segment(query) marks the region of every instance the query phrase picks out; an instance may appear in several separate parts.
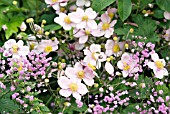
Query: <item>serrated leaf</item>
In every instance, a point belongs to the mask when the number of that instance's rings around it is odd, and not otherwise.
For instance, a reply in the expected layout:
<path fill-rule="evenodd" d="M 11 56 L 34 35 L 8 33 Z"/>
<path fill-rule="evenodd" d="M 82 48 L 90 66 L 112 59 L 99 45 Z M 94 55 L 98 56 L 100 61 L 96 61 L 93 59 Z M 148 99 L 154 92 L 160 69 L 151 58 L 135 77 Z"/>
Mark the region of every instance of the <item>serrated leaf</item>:
<path fill-rule="evenodd" d="M 92 8 L 96 11 L 99 12 L 108 6 L 116 1 L 117 0 L 93 0 L 92 4 Z"/>
<path fill-rule="evenodd" d="M 118 12 L 120 17 L 122 21 L 125 21 L 129 16 L 131 14 L 132 6 L 131 0 L 118 0 Z"/>
<path fill-rule="evenodd" d="M 170 12 L 170 6 L 169 8 L 170 2 L 170 0 L 156 0 L 157 5 L 163 10 L 165 10 L 169 12 Z"/>
<path fill-rule="evenodd" d="M 7 28 L 8 28 L 5 32 L 6 39 L 10 39 L 8 38 L 14 33 L 18 32 L 18 28 L 16 27 L 20 27 L 20 26 L 24 19 L 25 18 L 19 15 L 14 16 L 7 24 L 6 22 Z"/>

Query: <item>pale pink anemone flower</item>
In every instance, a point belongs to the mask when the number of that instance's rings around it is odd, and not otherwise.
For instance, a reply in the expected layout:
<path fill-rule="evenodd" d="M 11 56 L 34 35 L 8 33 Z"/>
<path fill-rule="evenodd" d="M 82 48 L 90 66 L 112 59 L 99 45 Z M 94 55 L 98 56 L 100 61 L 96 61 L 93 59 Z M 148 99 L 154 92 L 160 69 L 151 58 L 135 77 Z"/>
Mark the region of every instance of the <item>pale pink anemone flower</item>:
<path fill-rule="evenodd" d="M 53 51 L 56 51 L 58 48 L 59 40 L 58 42 L 57 38 L 53 38 L 55 39 L 50 40 L 52 39 L 48 40 L 41 40 L 41 41 L 38 45 L 35 50 L 36 53 L 40 53 L 43 52 L 47 54 Z"/>
<path fill-rule="evenodd" d="M 107 61 L 106 60 L 106 56 L 103 51 L 102 53 L 101 50 L 101 46 L 98 44 L 92 44 L 89 49 L 87 48 L 83 50 L 85 55 L 86 55 L 83 61 L 87 63 L 88 65 L 92 67 L 93 66 L 95 66 L 98 70 L 101 66 L 101 62 Z"/>
<path fill-rule="evenodd" d="M 61 95 L 65 97 L 67 97 L 71 96 L 72 93 L 73 97 L 79 100 L 81 100 L 81 95 L 85 95 L 88 91 L 87 87 L 82 83 L 81 82 L 81 81 L 74 78 L 72 78 L 70 79 L 64 76 L 62 76 L 58 79 L 58 83 L 61 88 L 59 92 L 60 94 Z"/>
<path fill-rule="evenodd" d="M 98 35 L 99 33 L 101 37 L 102 36 L 104 35 L 104 37 L 108 38 L 112 35 L 113 35 L 114 30 L 113 26 L 114 28 L 114 26 L 117 22 L 117 20 L 113 20 L 111 23 L 111 18 L 105 13 L 101 15 L 101 21 L 98 25 Z"/>
<path fill-rule="evenodd" d="M 152 58 L 153 62 L 148 62 L 148 64 L 146 64 L 150 67 L 149 68 L 153 69 L 154 75 L 155 73 L 156 78 L 162 79 L 163 77 L 168 75 L 168 73 L 167 69 L 164 68 L 165 64 L 165 60 L 163 59 L 159 59 L 159 57 L 157 53 L 153 53 L 152 55 L 151 53 L 151 60 Z"/>
<path fill-rule="evenodd" d="M 164 12 L 164 15 L 165 19 L 170 20 L 170 12 Z"/>
<path fill-rule="evenodd" d="M 49 4 L 49 6 L 51 6 L 56 10 L 60 10 L 60 6 L 66 6 L 68 1 L 70 0 L 45 0 L 46 5 L 47 4 Z"/>
<path fill-rule="evenodd" d="M 79 29 L 85 28 L 87 27 L 91 29 L 97 29 L 97 24 L 94 19 L 96 18 L 97 14 L 92 8 L 88 8 L 84 11 L 83 9 L 79 8 L 77 8 L 76 12 L 73 12 L 70 17 L 71 21 L 74 21 L 72 22 L 76 23 L 76 28 Z"/>
<path fill-rule="evenodd" d="M 93 30 L 89 29 L 90 28 L 87 28 L 83 29 L 74 29 L 73 34 L 75 35 L 73 36 L 79 38 L 79 43 L 82 44 L 86 43 L 88 39 L 88 38 L 92 33 L 93 35 Z"/>
<path fill-rule="evenodd" d="M 12 55 L 12 58 L 20 58 L 20 56 L 21 56 L 25 57 L 30 51 L 28 46 L 24 46 L 24 42 L 21 40 L 20 39 L 17 43 L 16 40 L 12 39 L 9 40 L 5 42 L 3 48 L 4 46 L 5 50 L 3 54 L 3 56 L 6 56 L 7 53 L 9 57 L 10 56 Z"/>
<path fill-rule="evenodd" d="M 105 45 L 106 52 L 104 53 L 108 56 L 110 56 L 114 54 L 116 56 L 120 56 L 122 53 L 122 51 L 124 48 L 125 43 L 124 42 L 120 42 L 111 40 L 107 40 L 107 41 Z"/>
<path fill-rule="evenodd" d="M 71 15 L 70 12 L 67 16 L 65 13 L 60 13 L 58 18 L 57 16 L 54 20 L 54 22 L 55 22 L 61 25 L 64 29 L 65 30 L 72 30 L 70 29 L 76 25 L 71 21 L 70 16 Z"/>
<path fill-rule="evenodd" d="M 166 41 L 170 41 L 170 27 L 167 31 L 166 29 L 166 35 L 165 33 L 164 37 Z"/>
<path fill-rule="evenodd" d="M 86 85 L 91 86 L 94 84 L 94 79 L 92 79 L 96 76 L 92 73 L 94 72 L 88 67 L 83 68 L 83 65 L 79 62 L 77 62 L 74 67 L 75 68 L 71 67 L 67 67 L 65 71 L 65 75 L 71 79 L 72 78 L 76 78 L 76 79 L 81 81 L 82 79 L 84 81 Z"/>
<path fill-rule="evenodd" d="M 123 77 L 127 77 L 129 74 L 136 73 L 139 71 L 139 67 L 137 67 L 137 63 L 138 63 L 136 59 L 132 57 L 133 56 L 128 53 L 124 53 L 122 56 L 120 61 L 118 61 L 117 65 L 119 69 L 123 70 L 122 73 Z"/>
<path fill-rule="evenodd" d="M 108 15 L 112 20 L 115 15 L 117 11 L 117 9 L 115 8 L 111 8 L 109 7 L 106 12 L 107 16 Z"/>

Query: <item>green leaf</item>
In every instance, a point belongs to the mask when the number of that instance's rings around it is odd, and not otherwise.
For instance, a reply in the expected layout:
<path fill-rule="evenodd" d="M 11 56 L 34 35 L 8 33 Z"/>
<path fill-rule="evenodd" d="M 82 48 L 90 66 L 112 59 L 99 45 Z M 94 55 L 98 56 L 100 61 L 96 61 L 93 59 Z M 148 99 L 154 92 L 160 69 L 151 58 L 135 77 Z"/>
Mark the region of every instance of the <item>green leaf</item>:
<path fill-rule="evenodd" d="M 25 18 L 19 15 L 17 15 L 15 16 L 7 23 L 6 24 L 8 28 L 5 32 L 6 39 L 10 39 L 8 38 L 14 33 L 18 32 L 18 28 L 16 27 L 20 27 L 20 26 L 24 19 Z"/>
<path fill-rule="evenodd" d="M 131 0 L 118 0 L 118 12 L 120 17 L 122 21 L 125 21 L 129 16 L 131 14 L 132 6 Z"/>
<path fill-rule="evenodd" d="M 170 0 L 156 0 L 157 5 L 163 10 L 165 10 L 169 12 L 170 12 L 170 6 L 169 8 L 170 2 Z"/>
<path fill-rule="evenodd" d="M 49 30 L 50 32 L 54 30 L 58 30 L 62 28 L 60 25 L 56 24 L 51 24 L 44 27 L 45 32 L 46 31 Z"/>
<path fill-rule="evenodd" d="M 154 0 L 141 0 L 140 3 L 140 9 L 142 9 L 142 10 L 146 8 L 148 5 L 148 4 L 152 2 Z"/>
<path fill-rule="evenodd" d="M 96 11 L 99 12 L 108 6 L 116 1 L 117 0 L 93 0 L 92 4 L 92 8 Z"/>
<path fill-rule="evenodd" d="M 160 19 L 164 18 L 164 14 L 163 16 L 164 11 L 159 9 L 152 11 L 154 12 L 153 16 L 156 18 Z"/>
<path fill-rule="evenodd" d="M 155 33 L 155 31 L 157 27 L 156 21 L 151 19 L 152 18 L 146 17 L 148 18 L 145 18 L 141 15 L 133 15 L 132 18 L 133 16 L 132 20 L 139 26 L 134 33 L 135 35 L 144 37 L 148 38 L 146 40 L 146 42 L 157 42 L 161 39 L 157 36 L 159 35 Z M 142 39 L 138 39 L 140 42 L 140 40 L 144 40 L 143 38 Z"/>
<path fill-rule="evenodd" d="M 136 112 L 137 113 L 138 112 L 136 108 L 135 108 L 138 104 L 136 102 L 135 104 L 131 104 L 129 105 L 124 109 L 123 110 L 122 114 L 132 113 L 133 111 L 133 113 Z"/>

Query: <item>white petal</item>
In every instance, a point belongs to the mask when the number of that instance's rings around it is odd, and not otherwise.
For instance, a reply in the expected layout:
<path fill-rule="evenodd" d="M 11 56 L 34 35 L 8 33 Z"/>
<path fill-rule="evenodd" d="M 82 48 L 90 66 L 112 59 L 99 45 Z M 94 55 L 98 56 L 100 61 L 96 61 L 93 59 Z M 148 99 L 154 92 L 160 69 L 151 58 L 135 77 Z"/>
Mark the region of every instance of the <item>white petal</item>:
<path fill-rule="evenodd" d="M 63 89 L 68 89 L 69 88 L 68 85 L 70 84 L 70 80 L 66 77 L 65 76 L 61 76 L 58 80 L 58 85 Z"/>
<path fill-rule="evenodd" d="M 88 27 L 92 29 L 97 29 L 97 23 L 93 20 L 89 20 L 87 23 Z"/>
<path fill-rule="evenodd" d="M 92 20 L 96 18 L 97 14 L 95 11 L 94 12 L 92 8 L 89 8 L 85 10 L 85 14 L 87 15 L 89 19 L 93 19 Z"/>
<path fill-rule="evenodd" d="M 85 4 L 85 0 L 77 0 L 76 3 L 77 6 L 84 6 Z"/>
<path fill-rule="evenodd" d="M 73 92 L 75 93 L 72 93 L 74 98 L 80 100 L 81 100 L 81 95 L 77 92 Z"/>
<path fill-rule="evenodd" d="M 86 35 L 79 38 L 79 43 L 82 44 L 86 43 L 88 39 L 88 35 Z"/>
<path fill-rule="evenodd" d="M 105 67 L 106 70 L 110 75 L 114 73 L 114 68 L 111 64 L 110 62 L 106 62 Z"/>
<path fill-rule="evenodd" d="M 66 89 L 61 89 L 59 92 L 61 96 L 68 97 L 70 96 L 72 92 L 70 90 Z"/>
<path fill-rule="evenodd" d="M 153 61 L 155 61 L 159 60 L 159 57 L 157 53 L 153 53 L 152 55 L 151 53 L 151 57 Z"/>
<path fill-rule="evenodd" d="M 81 95 L 85 95 L 88 91 L 87 87 L 83 84 L 82 83 L 78 83 L 78 91 Z"/>

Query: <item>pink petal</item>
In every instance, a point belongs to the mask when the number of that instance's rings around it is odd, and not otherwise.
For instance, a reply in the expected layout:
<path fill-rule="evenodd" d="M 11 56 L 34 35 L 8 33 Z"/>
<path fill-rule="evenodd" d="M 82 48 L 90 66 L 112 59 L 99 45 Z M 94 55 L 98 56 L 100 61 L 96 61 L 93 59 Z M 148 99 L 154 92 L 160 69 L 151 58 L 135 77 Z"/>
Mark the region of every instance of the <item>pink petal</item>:
<path fill-rule="evenodd" d="M 103 23 L 110 23 L 111 19 L 110 18 L 108 15 L 104 13 L 104 14 L 101 15 L 101 19 Z"/>
<path fill-rule="evenodd" d="M 90 47 L 90 51 L 93 52 L 101 52 L 101 46 L 97 44 L 92 44 Z"/>
<path fill-rule="evenodd" d="M 80 95 L 85 95 L 88 91 L 85 85 L 81 83 L 78 83 L 78 93 L 82 94 Z"/>
<path fill-rule="evenodd" d="M 107 56 L 111 56 L 113 53 L 112 49 L 107 49 L 105 53 Z"/>
<path fill-rule="evenodd" d="M 149 68 L 153 69 L 157 69 L 157 68 L 154 62 L 149 62 L 146 64 L 150 67 Z"/>
<path fill-rule="evenodd" d="M 84 70 L 85 74 L 85 77 L 89 79 L 91 79 L 95 77 L 95 75 L 94 75 L 92 70 L 90 69 L 88 68 L 90 67 L 86 67 Z"/>
<path fill-rule="evenodd" d="M 115 44 L 113 40 L 107 40 L 106 45 L 105 43 L 105 47 L 106 51 L 108 48 L 109 50 L 113 48 L 114 44 Z"/>
<path fill-rule="evenodd" d="M 114 68 L 111 64 L 110 62 L 106 62 L 105 67 L 105 69 L 110 75 L 114 73 Z"/>
<path fill-rule="evenodd" d="M 68 89 L 61 89 L 59 92 L 60 95 L 65 97 L 69 97 L 70 96 L 72 92 Z"/>
<path fill-rule="evenodd" d="M 90 18 L 88 19 L 95 19 L 97 15 L 98 14 L 94 11 L 93 10 L 92 8 L 89 8 L 85 10 L 85 14 Z"/>
<path fill-rule="evenodd" d="M 85 4 L 85 0 L 77 0 L 76 3 L 77 6 L 84 6 Z"/>
<path fill-rule="evenodd" d="M 86 27 L 86 22 L 84 21 L 80 21 L 82 22 L 78 23 L 76 27 L 78 28 L 76 29 L 81 29 Z"/>
<path fill-rule="evenodd" d="M 58 85 L 63 89 L 68 89 L 69 88 L 68 85 L 70 84 L 70 80 L 66 77 L 65 76 L 61 76 L 58 81 Z"/>
<path fill-rule="evenodd" d="M 75 93 L 72 93 L 74 98 L 80 100 L 81 100 L 81 95 L 77 92 L 73 92 Z"/>
<path fill-rule="evenodd" d="M 80 62 L 76 62 L 75 66 L 74 67 L 76 71 L 82 71 L 83 69 L 83 67 Z"/>
<path fill-rule="evenodd" d="M 122 74 L 124 78 L 128 76 L 129 74 L 129 72 L 127 71 L 122 71 Z"/>
<path fill-rule="evenodd" d="M 151 57 L 153 61 L 155 61 L 159 60 L 159 57 L 157 53 L 153 53 L 152 55 L 151 53 Z"/>
<path fill-rule="evenodd" d="M 65 71 L 65 75 L 70 78 L 75 77 L 77 77 L 76 74 L 77 76 L 76 72 L 77 72 L 75 68 L 71 67 L 67 67 Z"/>
<path fill-rule="evenodd" d="M 73 32 L 75 37 L 79 37 L 78 38 L 86 35 L 84 30 L 76 29 L 75 28 Z"/>
<path fill-rule="evenodd" d="M 97 23 L 93 20 L 88 20 L 87 25 L 89 28 L 93 29 L 97 29 Z"/>
<path fill-rule="evenodd" d="M 81 36 L 79 39 L 79 43 L 82 44 L 86 43 L 88 39 L 88 35 L 84 35 L 86 36 Z"/>
<path fill-rule="evenodd" d="M 83 77 L 83 81 L 84 81 L 86 85 L 91 86 L 94 84 L 94 79 L 84 78 Z"/>
<path fill-rule="evenodd" d="M 123 70 L 124 68 L 123 63 L 120 61 L 118 61 L 117 65 L 119 69 Z"/>
<path fill-rule="evenodd" d="M 165 19 L 170 20 L 170 12 L 164 12 L 164 15 Z"/>
<path fill-rule="evenodd" d="M 113 27 L 117 22 L 117 20 L 115 20 L 110 23 L 110 27 Z"/>
<path fill-rule="evenodd" d="M 123 62 L 126 62 L 130 60 L 130 55 L 128 53 L 124 53 L 121 58 L 122 63 Z"/>

